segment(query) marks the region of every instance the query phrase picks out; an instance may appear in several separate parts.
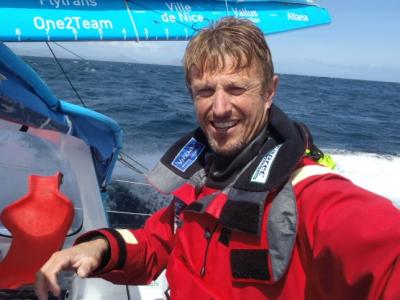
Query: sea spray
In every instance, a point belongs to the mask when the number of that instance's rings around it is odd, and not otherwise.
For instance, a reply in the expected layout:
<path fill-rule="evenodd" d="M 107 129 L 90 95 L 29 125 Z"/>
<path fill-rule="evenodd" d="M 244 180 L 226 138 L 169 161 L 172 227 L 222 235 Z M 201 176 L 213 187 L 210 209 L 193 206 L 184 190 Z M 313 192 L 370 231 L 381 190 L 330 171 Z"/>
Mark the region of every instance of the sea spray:
<path fill-rule="evenodd" d="M 398 170 L 400 170 L 400 156 L 384 155 L 379 155 L 370 153 L 354 152 L 344 152 L 342 153 L 333 154 L 333 157 L 337 163 L 337 171 L 354 182 L 356 184 L 366 189 L 388 198 L 400 208 L 400 188 Z"/>

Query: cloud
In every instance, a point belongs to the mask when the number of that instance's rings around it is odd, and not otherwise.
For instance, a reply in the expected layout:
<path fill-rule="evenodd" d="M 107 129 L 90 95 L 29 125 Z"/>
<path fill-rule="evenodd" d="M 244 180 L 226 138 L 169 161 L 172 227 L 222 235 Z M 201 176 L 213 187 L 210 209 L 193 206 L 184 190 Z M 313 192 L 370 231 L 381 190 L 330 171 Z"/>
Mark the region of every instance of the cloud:
<path fill-rule="evenodd" d="M 49 43 L 58 58 L 77 58 L 71 53 L 74 53 L 85 59 L 90 60 L 115 61 L 122 62 L 150 63 L 157 64 L 180 65 L 186 42 L 121 42 L 114 42 L 67 42 Z M 50 57 L 51 53 L 45 43 L 7 43 L 17 54 L 27 56 L 33 56 Z"/>

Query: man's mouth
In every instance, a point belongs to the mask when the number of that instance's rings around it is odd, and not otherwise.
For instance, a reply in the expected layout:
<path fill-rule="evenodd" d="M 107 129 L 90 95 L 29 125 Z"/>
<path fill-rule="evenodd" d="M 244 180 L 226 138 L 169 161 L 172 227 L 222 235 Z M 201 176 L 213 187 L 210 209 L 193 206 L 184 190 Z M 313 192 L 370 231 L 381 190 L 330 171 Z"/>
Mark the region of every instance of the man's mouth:
<path fill-rule="evenodd" d="M 236 120 L 232 121 L 222 121 L 224 122 L 218 121 L 212 121 L 211 123 L 215 129 L 220 130 L 227 130 L 237 125 L 238 121 Z"/>

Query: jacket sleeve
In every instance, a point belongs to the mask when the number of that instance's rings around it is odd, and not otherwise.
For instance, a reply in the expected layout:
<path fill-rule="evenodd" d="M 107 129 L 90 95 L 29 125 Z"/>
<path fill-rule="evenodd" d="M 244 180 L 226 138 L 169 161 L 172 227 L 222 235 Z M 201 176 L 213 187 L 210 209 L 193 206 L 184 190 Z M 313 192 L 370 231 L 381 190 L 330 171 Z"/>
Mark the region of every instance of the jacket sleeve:
<path fill-rule="evenodd" d="M 298 201 L 299 213 L 299 236 L 300 250 L 308 278 L 312 278 L 313 284 L 318 287 L 320 299 L 400 299 L 400 212 L 389 200 L 361 188 L 341 176 L 333 174 L 327 174 L 322 176 L 313 176 L 302 181 L 295 186 Z"/>
<path fill-rule="evenodd" d="M 115 229 L 107 228 L 89 232 L 79 237 L 75 243 L 83 242 L 100 236 L 106 238 L 109 244 L 110 248 L 107 259 L 103 261 L 99 268 L 91 275 L 94 277 L 100 277 L 117 284 L 130 284 L 134 285 L 147 284 L 156 278 L 166 267 L 174 243 L 173 224 L 173 203 L 167 207 L 160 210 L 151 216 L 146 222 L 144 228 L 135 230 L 129 229 Z"/>

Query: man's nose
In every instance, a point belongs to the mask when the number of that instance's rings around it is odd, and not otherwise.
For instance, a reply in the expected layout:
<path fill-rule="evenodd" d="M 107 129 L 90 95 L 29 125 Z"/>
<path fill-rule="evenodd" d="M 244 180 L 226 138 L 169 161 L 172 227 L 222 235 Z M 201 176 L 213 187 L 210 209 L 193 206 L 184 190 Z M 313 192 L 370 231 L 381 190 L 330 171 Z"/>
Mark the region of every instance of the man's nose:
<path fill-rule="evenodd" d="M 232 106 L 230 98 L 223 90 L 219 90 L 218 92 L 217 90 L 214 96 L 213 107 L 213 113 L 215 117 L 223 118 L 229 116 L 231 112 Z"/>

